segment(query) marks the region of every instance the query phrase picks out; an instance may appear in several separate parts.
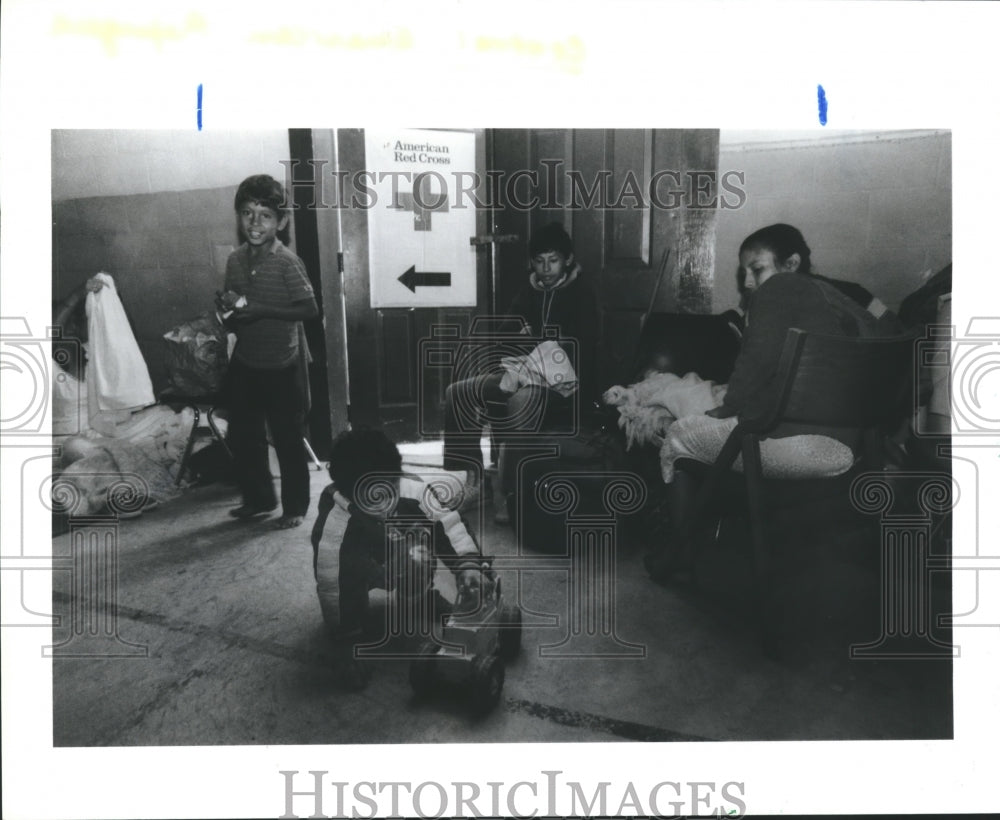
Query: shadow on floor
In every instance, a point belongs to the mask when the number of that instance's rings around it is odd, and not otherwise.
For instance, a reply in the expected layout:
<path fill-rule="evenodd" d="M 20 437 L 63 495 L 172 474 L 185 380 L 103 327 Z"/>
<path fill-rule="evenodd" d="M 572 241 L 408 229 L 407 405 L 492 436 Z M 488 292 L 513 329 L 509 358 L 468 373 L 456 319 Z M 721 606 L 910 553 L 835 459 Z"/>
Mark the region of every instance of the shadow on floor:
<path fill-rule="evenodd" d="M 313 515 L 296 531 L 274 531 L 266 522 L 233 522 L 225 514 L 236 498 L 230 488 L 215 485 L 190 489 L 182 498 L 138 518 L 112 525 L 116 585 L 74 586 L 71 572 L 55 573 L 52 609 L 63 620 L 53 631 L 53 643 L 62 645 L 53 662 L 55 746 L 649 741 L 951 738 L 952 729 L 951 660 L 852 659 L 850 645 L 878 640 L 883 625 L 881 563 L 863 527 L 843 536 L 802 540 L 788 558 L 782 592 L 786 611 L 785 655 L 779 662 L 762 657 L 756 637 L 747 560 L 738 522 L 731 522 L 699 563 L 697 584 L 655 585 L 642 570 L 643 532 L 634 521 L 615 530 L 610 560 L 581 575 L 571 562 L 519 550 L 515 530 L 493 524 L 489 504 L 469 518 L 485 553 L 505 558 L 503 587 L 526 611 L 522 654 L 509 665 L 501 705 L 484 718 L 473 717 L 451 693 L 420 700 L 409 689 L 407 661 L 376 657 L 370 685 L 360 694 L 337 691 L 330 668 L 331 658 L 315 593 L 309 538 Z M 95 624 L 113 637 L 88 656 L 87 630 Z M 934 608 L 947 612 L 947 584 L 933 579 Z M 55 555 L 72 557 L 72 533 L 54 538 Z M 313 472 L 314 499 L 328 479 Z M 107 646 L 142 647 L 113 657 Z M 799 525 L 789 524 L 792 544 Z"/>

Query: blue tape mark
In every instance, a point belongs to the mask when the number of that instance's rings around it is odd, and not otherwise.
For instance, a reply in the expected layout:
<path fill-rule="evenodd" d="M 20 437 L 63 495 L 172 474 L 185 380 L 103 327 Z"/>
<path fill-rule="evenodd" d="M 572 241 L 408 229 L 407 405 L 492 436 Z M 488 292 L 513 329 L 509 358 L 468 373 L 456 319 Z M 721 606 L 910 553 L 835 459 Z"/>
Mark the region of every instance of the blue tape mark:
<path fill-rule="evenodd" d="M 197 129 L 202 131 L 202 113 L 203 91 L 203 84 L 199 84 L 197 88 Z"/>
<path fill-rule="evenodd" d="M 828 105 L 825 91 L 822 85 L 817 85 L 817 92 L 819 116 L 819 121 L 822 126 L 827 125 L 827 115 Z"/>

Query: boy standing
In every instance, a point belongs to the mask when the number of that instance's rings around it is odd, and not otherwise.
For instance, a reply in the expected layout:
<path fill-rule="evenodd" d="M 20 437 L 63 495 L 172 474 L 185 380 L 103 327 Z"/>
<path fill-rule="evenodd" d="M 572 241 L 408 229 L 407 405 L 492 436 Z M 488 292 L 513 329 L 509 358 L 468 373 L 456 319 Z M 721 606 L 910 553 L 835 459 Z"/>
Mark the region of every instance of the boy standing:
<path fill-rule="evenodd" d="M 225 291 L 218 300 L 219 308 L 230 313 L 227 323 L 238 336 L 227 376 L 227 390 L 230 412 L 229 437 L 242 493 L 242 505 L 229 512 L 235 518 L 246 519 L 271 512 L 278 506 L 268 460 L 267 429 L 271 434 L 280 467 L 282 515 L 277 524 L 280 529 L 300 526 L 309 505 L 309 476 L 304 438 L 308 391 L 305 340 L 300 322 L 317 316 L 318 310 L 303 262 L 282 243 L 277 234 L 285 228 L 289 218 L 283 186 L 268 175 L 255 175 L 244 180 L 238 188 L 234 203 L 243 244 L 226 260 Z"/>

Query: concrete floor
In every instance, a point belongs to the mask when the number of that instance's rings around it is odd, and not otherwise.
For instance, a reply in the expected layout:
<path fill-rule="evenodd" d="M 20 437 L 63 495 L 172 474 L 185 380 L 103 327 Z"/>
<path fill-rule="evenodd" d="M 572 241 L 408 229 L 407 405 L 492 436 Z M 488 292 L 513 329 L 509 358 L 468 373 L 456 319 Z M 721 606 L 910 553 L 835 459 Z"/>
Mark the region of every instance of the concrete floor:
<path fill-rule="evenodd" d="M 747 563 L 733 533 L 701 559 L 698 585 L 657 586 L 646 577 L 637 533 L 618 533 L 614 571 L 616 642 L 604 633 L 568 645 L 592 657 L 555 657 L 539 651 L 568 637 L 568 575 L 557 569 L 520 570 L 521 603 L 527 611 L 521 656 L 509 665 L 501 704 L 486 717 L 475 718 L 454 689 L 425 701 L 412 695 L 405 661 L 379 658 L 367 662 L 374 674 L 365 692 L 348 693 L 335 689 L 329 647 L 315 593 L 309 527 L 277 532 L 266 521 L 236 522 L 225 513 L 237 500 L 234 488 L 218 484 L 188 489 L 181 498 L 118 525 L 118 589 L 73 593 L 71 572 L 55 573 L 53 610 L 64 619 L 53 638 L 70 654 L 92 652 L 88 618 L 113 616 L 95 605 L 117 597 L 116 640 L 103 642 L 127 657 L 56 657 L 54 661 L 54 746 L 75 746 L 669 740 L 861 739 L 949 738 L 953 729 L 950 661 L 850 660 L 848 645 L 878 638 L 878 562 L 856 558 L 878 547 L 861 543 L 857 532 L 826 545 L 814 540 L 786 586 L 788 617 L 783 660 L 766 660 L 759 651 L 748 601 Z M 502 556 L 518 553 L 514 530 L 494 524 L 488 501 L 479 519 L 483 552 Z M 328 482 L 325 472 L 312 472 L 313 499 Z M 69 555 L 69 534 L 55 538 L 55 555 Z M 511 596 L 519 579 L 505 570 L 504 589 Z M 633 652 L 635 657 L 607 657 L 610 651 Z"/>

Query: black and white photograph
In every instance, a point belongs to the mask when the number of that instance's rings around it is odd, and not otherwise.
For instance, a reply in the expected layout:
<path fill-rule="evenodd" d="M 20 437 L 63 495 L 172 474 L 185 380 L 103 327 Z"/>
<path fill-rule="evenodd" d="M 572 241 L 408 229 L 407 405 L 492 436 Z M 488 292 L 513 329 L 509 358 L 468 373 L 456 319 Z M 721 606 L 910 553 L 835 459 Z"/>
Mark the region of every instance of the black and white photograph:
<path fill-rule="evenodd" d="M 78 431 L 53 431 L 63 457 L 53 478 L 55 552 L 73 566 L 54 587 L 53 738 L 56 746 L 669 740 L 946 739 L 952 737 L 951 638 L 938 616 L 949 611 L 950 467 L 934 448 L 948 439 L 947 377 L 931 364 L 915 371 L 917 350 L 931 347 L 951 290 L 951 135 L 946 132 L 775 133 L 647 129 L 306 130 L 226 133 L 53 131 L 53 293 L 62 347 L 86 353 L 56 373 L 54 419 L 81 420 Z M 759 452 L 756 470 L 741 467 L 749 445 Z M 896 587 L 914 582 L 910 597 L 893 597 Z M 886 512 L 909 518 L 892 531 Z"/>
<path fill-rule="evenodd" d="M 985 672 L 997 657 L 996 567 L 989 535 L 997 437 L 996 319 L 983 250 L 993 169 L 969 183 L 987 123 L 997 124 L 967 99 L 920 118 L 900 100 L 864 97 L 858 72 L 781 78 L 777 54 L 744 86 L 735 115 L 717 78 L 694 101 L 696 76 L 661 65 L 677 88 L 678 113 L 636 87 L 612 100 L 629 71 L 601 58 L 599 15 L 548 33 L 509 21 L 492 27 L 459 3 L 448 24 L 387 4 L 393 23 L 333 14 L 219 27 L 224 17 L 197 9 L 90 12 L 55 3 L 31 25 L 49 52 L 62 43 L 94 60 L 66 76 L 58 107 L 30 125 L 16 122 L 2 151 L 6 175 L 37 210 L 19 241 L 17 203 L 3 184 L 4 816 L 739 816 L 790 812 L 946 811 L 960 782 L 981 811 L 980 746 L 996 719 L 996 683 Z M 136 96 L 136 77 L 121 80 L 137 106 L 104 114 L 97 86 L 129 64 L 177 65 L 178 98 Z M 404 88 L 370 98 L 382 79 L 452 65 L 453 80 L 428 79 L 422 109 Z M 215 37 L 235 49 L 200 75 L 186 58 Z M 48 794 L 43 768 L 66 759 L 67 788 Z M 475 80 L 509 70 L 523 101 Z M 626 4 L 609 17 L 655 16 L 648 3 Z M 804 114 L 791 116 L 774 95 L 802 94 Z M 16 772 L 36 777 L 34 792 L 8 788 Z M 8 81 L 4 107 L 33 95 Z M 833 795 L 832 772 L 857 783 Z"/>

